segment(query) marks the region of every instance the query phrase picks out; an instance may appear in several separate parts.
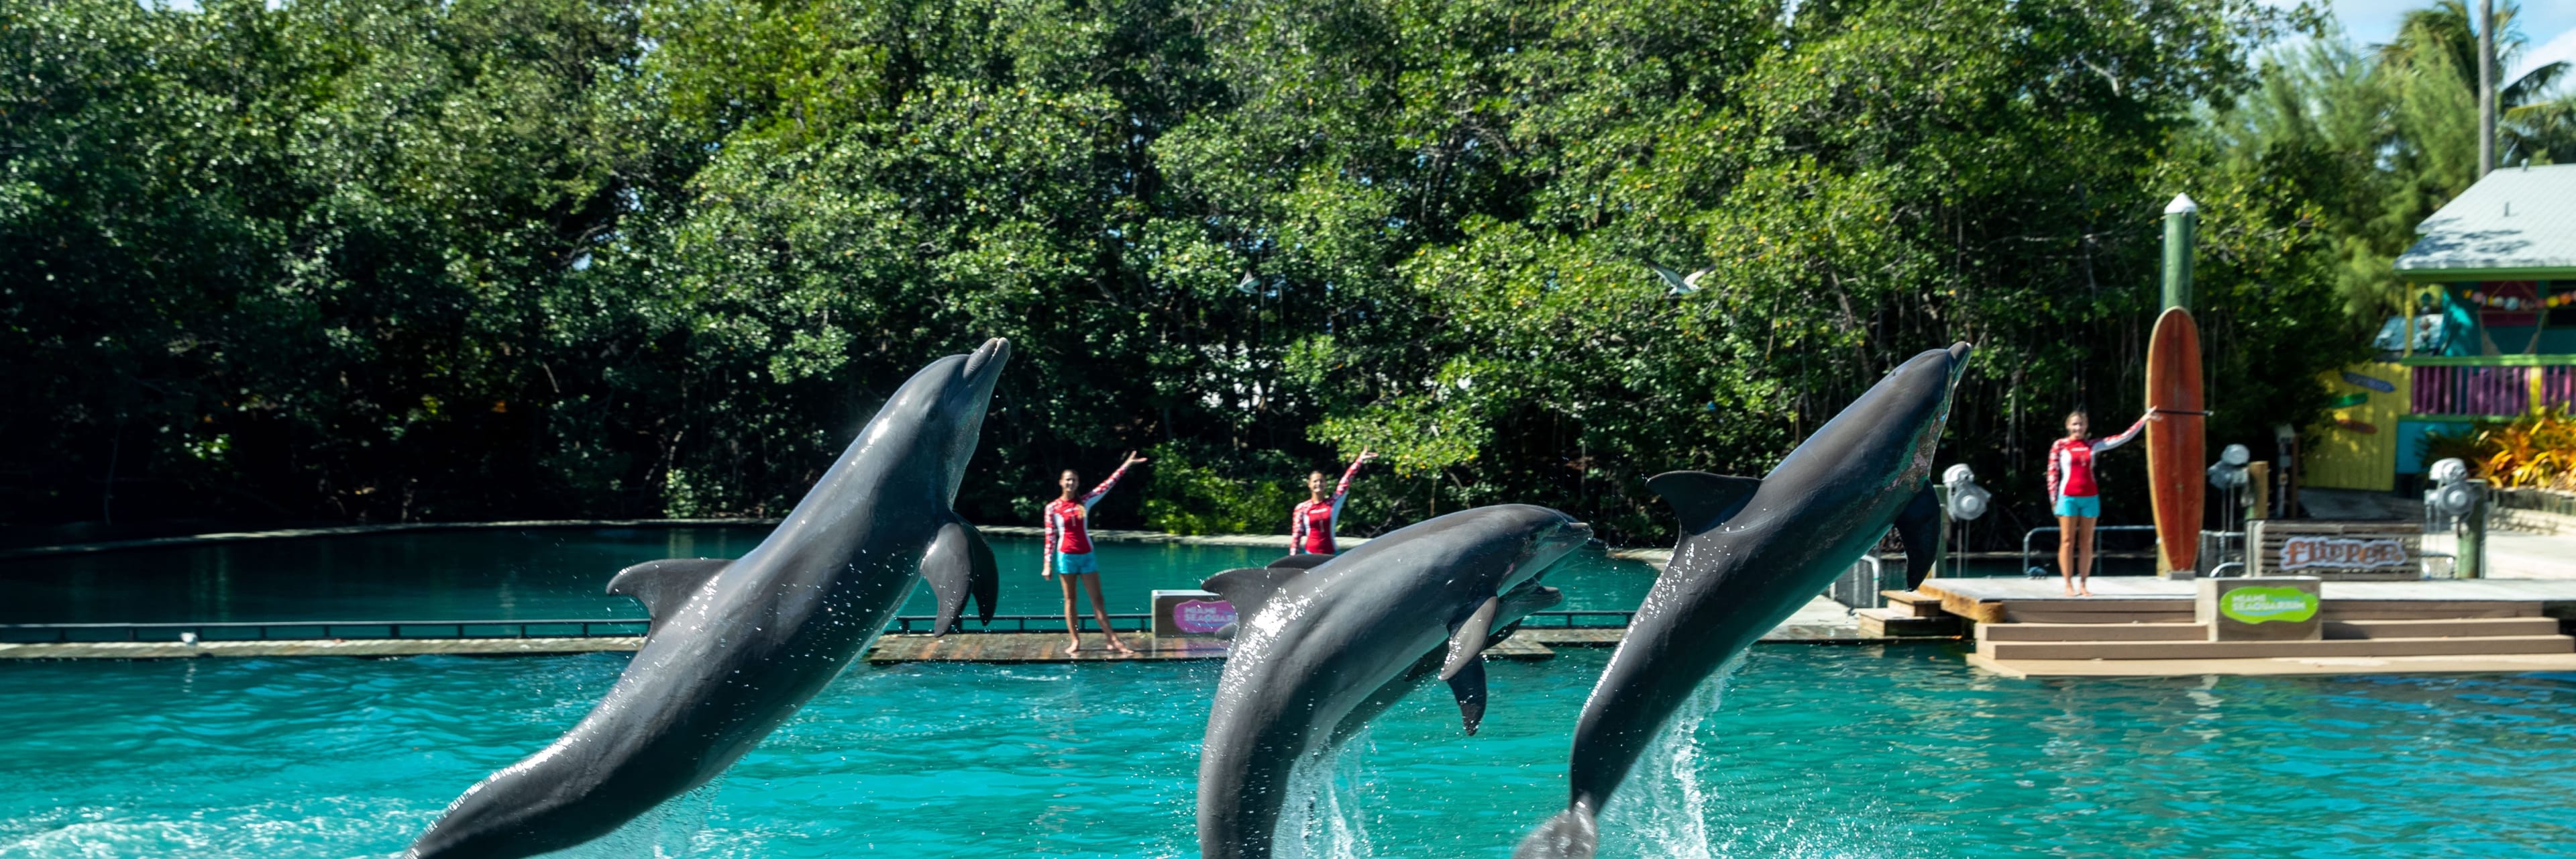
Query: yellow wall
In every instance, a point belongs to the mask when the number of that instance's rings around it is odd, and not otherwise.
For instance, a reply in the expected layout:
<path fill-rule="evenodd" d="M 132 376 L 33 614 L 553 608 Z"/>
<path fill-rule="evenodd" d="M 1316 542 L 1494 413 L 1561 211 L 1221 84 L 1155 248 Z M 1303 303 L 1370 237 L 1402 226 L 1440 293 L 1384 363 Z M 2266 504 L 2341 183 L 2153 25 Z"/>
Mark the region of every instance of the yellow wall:
<path fill-rule="evenodd" d="M 2338 397 L 2354 393 L 2367 393 L 2370 400 L 2360 405 L 2333 410 L 2326 421 L 2311 427 L 2304 434 L 2306 448 L 2302 465 L 2304 486 L 2386 491 L 2394 490 L 2398 441 L 2397 422 L 2411 407 L 2411 372 L 2400 364 L 2376 362 L 2352 366 L 2346 370 L 2394 384 L 2394 393 L 2381 393 L 2346 382 L 2339 371 L 2322 374 L 2328 390 Z M 2337 421 L 2351 421 L 2372 426 L 2377 432 L 2365 433 L 2339 425 Z"/>

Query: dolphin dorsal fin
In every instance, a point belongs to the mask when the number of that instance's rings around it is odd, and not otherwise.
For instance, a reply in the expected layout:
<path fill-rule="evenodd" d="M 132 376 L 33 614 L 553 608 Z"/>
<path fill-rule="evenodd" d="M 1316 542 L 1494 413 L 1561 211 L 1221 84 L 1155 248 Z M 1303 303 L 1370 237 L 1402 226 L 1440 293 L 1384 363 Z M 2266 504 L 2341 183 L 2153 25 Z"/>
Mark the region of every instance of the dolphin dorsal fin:
<path fill-rule="evenodd" d="M 962 626 L 960 621 L 970 597 L 978 605 L 978 620 L 988 625 L 995 613 L 999 575 L 993 552 L 976 528 L 953 516 L 941 527 L 921 563 L 921 574 L 932 586 L 936 600 L 937 617 L 934 623 L 934 636 L 942 636 Z"/>
<path fill-rule="evenodd" d="M 1262 567 L 1225 570 L 1202 581 L 1201 588 L 1216 593 L 1231 603 L 1239 620 L 1247 620 L 1285 584 L 1304 574 L 1305 569 L 1290 567 Z"/>
<path fill-rule="evenodd" d="M 1296 569 L 1312 569 L 1334 559 L 1335 555 L 1312 553 L 1299 553 L 1285 556 L 1264 565 L 1269 568 Z"/>
<path fill-rule="evenodd" d="M 679 609 L 688 599 L 734 561 L 727 559 L 663 559 L 636 564 L 622 570 L 613 577 L 606 590 L 608 594 L 629 596 L 643 603 L 652 620 L 648 632 L 657 632 L 669 614 Z"/>
<path fill-rule="evenodd" d="M 1647 488 L 1666 500 L 1674 509 L 1685 532 L 1695 534 L 1721 524 L 1739 512 L 1761 484 L 1760 479 L 1712 474 L 1694 471 L 1674 471 L 1656 475 L 1648 480 Z"/>

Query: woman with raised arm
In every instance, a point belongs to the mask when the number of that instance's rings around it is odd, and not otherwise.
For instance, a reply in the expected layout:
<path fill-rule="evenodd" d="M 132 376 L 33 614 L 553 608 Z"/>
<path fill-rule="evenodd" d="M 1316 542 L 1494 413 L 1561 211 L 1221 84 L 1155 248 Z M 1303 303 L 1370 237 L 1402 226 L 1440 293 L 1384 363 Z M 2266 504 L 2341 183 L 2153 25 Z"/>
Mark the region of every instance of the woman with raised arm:
<path fill-rule="evenodd" d="M 1135 652 L 1118 638 L 1106 611 L 1087 525 L 1088 511 L 1109 492 L 1132 465 L 1148 461 L 1131 451 L 1120 465 L 1108 478 L 1085 494 L 1076 495 L 1081 484 L 1077 472 L 1068 468 L 1059 475 L 1060 496 L 1044 508 L 1044 544 L 1042 552 L 1042 576 L 1060 576 L 1069 641 L 1064 653 L 1071 655 L 1082 651 L 1077 610 L 1076 584 L 1078 580 L 1087 592 L 1097 620 L 1111 648 L 1122 653 Z"/>
<path fill-rule="evenodd" d="M 1339 513 L 1347 496 L 1351 481 L 1363 464 L 1374 457 L 1374 453 L 1364 448 L 1363 453 L 1350 464 L 1329 496 L 1325 492 L 1326 473 L 1319 471 L 1310 472 L 1306 480 L 1311 498 L 1296 505 L 1292 513 L 1291 534 L 1292 552 L 1329 555 L 1336 553 L 1335 536 Z"/>
<path fill-rule="evenodd" d="M 2060 523 L 2059 561 L 2067 595 L 2090 596 L 2089 575 L 2096 554 L 2095 524 L 2102 511 L 2092 462 L 2097 454 L 2117 448 L 2133 439 L 2157 413 L 2152 407 L 2130 427 L 2117 436 L 2098 440 L 2089 438 L 2089 415 L 2080 409 L 2067 414 L 2064 425 L 2068 434 L 2051 445 L 2047 470 L 2048 489 L 2053 511 Z"/>

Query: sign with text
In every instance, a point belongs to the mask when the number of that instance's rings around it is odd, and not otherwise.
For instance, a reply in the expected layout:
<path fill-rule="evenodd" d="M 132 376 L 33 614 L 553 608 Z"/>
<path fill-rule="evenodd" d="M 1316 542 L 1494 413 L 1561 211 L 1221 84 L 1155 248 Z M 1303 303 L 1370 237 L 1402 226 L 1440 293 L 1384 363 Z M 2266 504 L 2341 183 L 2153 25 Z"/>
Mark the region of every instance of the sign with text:
<path fill-rule="evenodd" d="M 2202 579 L 2196 581 L 2195 621 L 2206 626 L 2208 641 L 2273 641 L 2318 640 L 2323 637 L 2319 578 L 2301 577 Z"/>
<path fill-rule="evenodd" d="M 1153 613 L 1152 628 L 1158 649 L 1198 646 L 1223 646 L 1214 636 L 1222 629 L 1236 621 L 1236 612 L 1232 605 L 1214 593 L 1202 590 L 1155 590 L 1151 592 Z"/>
<path fill-rule="evenodd" d="M 2276 575 L 2316 576 L 2328 580 L 2409 580 L 2422 578 L 2422 526 L 2417 522 L 2399 521 L 2256 520 L 2247 524 L 2248 573 L 2255 576 Z"/>

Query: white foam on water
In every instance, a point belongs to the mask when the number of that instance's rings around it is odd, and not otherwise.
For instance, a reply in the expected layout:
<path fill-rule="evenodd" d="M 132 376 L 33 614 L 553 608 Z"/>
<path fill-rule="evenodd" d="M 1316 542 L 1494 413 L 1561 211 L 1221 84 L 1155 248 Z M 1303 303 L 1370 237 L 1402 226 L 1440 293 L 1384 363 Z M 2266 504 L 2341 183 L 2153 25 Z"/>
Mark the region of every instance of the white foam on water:
<path fill-rule="evenodd" d="M 724 779 L 719 776 L 706 784 L 666 801 L 602 837 L 575 847 L 546 854 L 551 859 L 679 859 L 693 852 Z"/>
<path fill-rule="evenodd" d="M 1366 754 L 1373 748 L 1371 729 L 1363 728 L 1335 750 L 1299 761 L 1292 771 L 1286 797 L 1274 835 L 1274 856 L 1280 859 L 1363 859 L 1375 854 L 1366 829 L 1367 798 L 1376 792 L 1377 784 L 1365 765 Z"/>
<path fill-rule="evenodd" d="M 1703 783 L 1698 730 L 1705 718 L 1720 707 L 1728 680 L 1743 666 L 1747 654 L 1739 652 L 1704 681 L 1671 717 L 1641 757 L 1602 815 L 1600 855 L 1604 857 L 1715 857 L 1708 824 L 1711 786 Z"/>
<path fill-rule="evenodd" d="M 1700 730 L 1721 706 L 1728 685 L 1750 656 L 1741 652 L 1708 678 L 1669 720 L 1602 815 L 1599 856 L 1609 859 L 1710 859 L 1733 856 L 1794 856 L 1806 859 L 1877 859 L 1902 856 L 1906 827 L 1892 822 L 1899 816 L 1875 801 L 1860 808 L 1845 807 L 1843 797 L 1828 790 L 1784 796 L 1775 777 L 1734 773 L 1705 751 Z M 1819 828 L 1807 820 L 1830 817 L 1831 825 Z"/>

